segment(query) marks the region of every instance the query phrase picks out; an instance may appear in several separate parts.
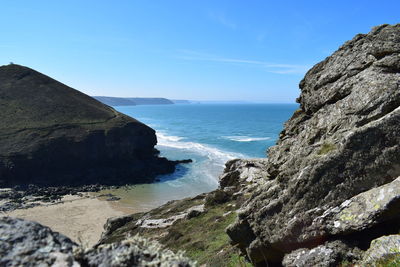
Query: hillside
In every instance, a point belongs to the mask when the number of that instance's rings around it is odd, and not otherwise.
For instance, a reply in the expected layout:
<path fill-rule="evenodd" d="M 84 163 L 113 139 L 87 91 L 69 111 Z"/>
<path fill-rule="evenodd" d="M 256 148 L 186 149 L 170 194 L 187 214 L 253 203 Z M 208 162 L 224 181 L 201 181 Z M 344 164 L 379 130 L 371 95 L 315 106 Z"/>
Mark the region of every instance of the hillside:
<path fill-rule="evenodd" d="M 174 171 L 174 163 L 170 162 L 164 158 L 159 158 L 154 147 L 157 142 L 154 130 L 136 120 L 118 112 L 113 109 L 86 95 L 36 71 L 19 65 L 12 64 L 0 67 L 0 136 L 0 186 L 11 186 L 17 184 L 37 183 L 44 185 L 65 185 L 99 183 L 110 184 L 133 183 L 144 181 L 150 181 L 158 174 Z"/>
<path fill-rule="evenodd" d="M 110 106 L 124 106 L 145 105 L 165 105 L 174 104 L 172 101 L 165 98 L 128 98 L 118 97 L 98 96 L 94 96 L 92 97 L 103 103 Z"/>

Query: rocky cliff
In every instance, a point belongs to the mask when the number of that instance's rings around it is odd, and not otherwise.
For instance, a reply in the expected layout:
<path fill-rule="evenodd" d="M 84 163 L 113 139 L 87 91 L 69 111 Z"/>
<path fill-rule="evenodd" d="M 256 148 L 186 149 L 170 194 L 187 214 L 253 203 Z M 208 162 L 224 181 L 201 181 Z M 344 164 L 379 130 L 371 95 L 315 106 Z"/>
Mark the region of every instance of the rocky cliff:
<path fill-rule="evenodd" d="M 157 156 L 157 152 L 154 148 L 157 142 L 154 130 L 134 119 L 122 114 L 90 97 L 34 70 L 18 65 L 12 64 L 0 67 L 0 153 L 0 187 L 9 187 L 17 184 L 24 185 L 32 183 L 42 185 L 77 185 L 98 183 L 110 185 L 143 182 L 150 182 L 157 174 L 166 173 L 174 171 L 175 163 Z"/>
<path fill-rule="evenodd" d="M 249 200 L 242 206 L 236 222 L 228 228 L 227 232 L 235 245 L 240 247 L 255 264 L 281 265 L 283 260 L 284 266 L 334 266 L 342 261 L 354 262 L 360 259 L 372 240 L 380 236 L 399 232 L 400 228 L 400 124 L 400 24 L 376 26 L 369 34 L 359 34 L 339 48 L 336 52 L 309 70 L 300 84 L 301 94 L 298 100 L 300 107 L 286 124 L 276 145 L 269 149 L 267 162 L 263 162 L 263 183 L 254 190 Z M 233 171 L 229 175 L 239 175 Z M 329 260 L 323 261 L 322 255 Z"/>

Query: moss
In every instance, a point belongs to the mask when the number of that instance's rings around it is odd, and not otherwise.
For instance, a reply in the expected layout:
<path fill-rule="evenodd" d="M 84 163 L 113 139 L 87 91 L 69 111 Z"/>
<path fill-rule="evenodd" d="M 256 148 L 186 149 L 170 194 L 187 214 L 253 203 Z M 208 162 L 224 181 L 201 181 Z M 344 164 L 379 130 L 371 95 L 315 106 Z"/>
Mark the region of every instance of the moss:
<path fill-rule="evenodd" d="M 327 143 L 325 143 L 321 145 L 320 149 L 317 154 L 320 155 L 325 155 L 336 149 L 336 146 L 333 144 Z"/>
<path fill-rule="evenodd" d="M 377 261 L 375 265 L 375 266 L 380 267 L 396 267 L 400 266 L 400 253 L 396 253 L 396 254 L 389 256 Z"/>

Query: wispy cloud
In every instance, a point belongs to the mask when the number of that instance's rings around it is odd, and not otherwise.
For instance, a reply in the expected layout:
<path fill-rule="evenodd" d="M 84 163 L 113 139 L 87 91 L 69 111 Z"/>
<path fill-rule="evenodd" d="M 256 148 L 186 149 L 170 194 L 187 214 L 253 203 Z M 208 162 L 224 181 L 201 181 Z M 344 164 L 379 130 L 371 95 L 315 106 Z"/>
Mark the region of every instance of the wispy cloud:
<path fill-rule="evenodd" d="M 231 20 L 226 17 L 225 14 L 221 14 L 209 13 L 210 18 L 224 26 L 233 30 L 236 30 L 237 28 L 237 24 Z"/>
<path fill-rule="evenodd" d="M 238 64 L 249 65 L 261 68 L 268 72 L 272 73 L 283 74 L 303 74 L 311 67 L 308 65 L 284 64 L 267 62 L 263 61 L 243 59 L 222 57 L 214 55 L 199 52 L 190 50 L 179 50 L 180 55 L 177 57 L 185 60 L 200 61 L 216 62 L 228 64 Z"/>

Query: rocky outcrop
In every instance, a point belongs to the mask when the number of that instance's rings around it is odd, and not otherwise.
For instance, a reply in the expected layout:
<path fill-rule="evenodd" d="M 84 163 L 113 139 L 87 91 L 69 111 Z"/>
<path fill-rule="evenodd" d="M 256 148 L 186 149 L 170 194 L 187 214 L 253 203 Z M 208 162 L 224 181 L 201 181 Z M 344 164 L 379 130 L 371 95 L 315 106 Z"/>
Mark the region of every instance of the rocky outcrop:
<path fill-rule="evenodd" d="M 124 115 L 88 96 L 27 67 L 12 64 L 0 67 L 0 111 L 2 115 L 0 119 L 0 187 L 8 187 L 16 185 L 36 184 L 48 186 L 94 184 L 114 185 L 143 182 L 151 182 L 157 174 L 173 172 L 176 163 L 157 156 L 159 152 L 153 148 L 157 143 L 155 131 L 137 120 Z"/>
<path fill-rule="evenodd" d="M 383 266 L 395 266 L 400 264 L 400 235 L 390 235 L 388 236 L 384 236 L 376 239 L 372 241 L 370 247 L 364 254 L 362 260 L 359 265 L 362 266 L 377 266 L 377 262 L 393 261 L 393 264 L 391 265 L 388 264 Z M 397 260 L 392 260 L 395 256 Z"/>
<path fill-rule="evenodd" d="M 8 217 L 0 217 L 0 266 L 73 266 L 77 267 L 82 266 L 108 266 L 112 267 L 135 266 L 166 266 L 185 267 L 194 266 L 194 262 L 185 257 L 182 253 L 174 253 L 169 250 L 163 248 L 159 243 L 135 236 L 121 242 L 117 242 L 109 245 L 102 245 L 95 248 L 85 249 L 79 247 L 68 238 L 58 233 L 54 232 L 49 228 L 34 222 Z"/>
<path fill-rule="evenodd" d="M 135 236 L 122 241 L 111 244 L 101 245 L 95 248 L 88 249 L 75 252 L 75 259 L 83 266 L 95 267 L 99 266 L 122 267 L 139 266 L 150 267 L 154 266 L 167 267 L 186 267 L 195 266 L 195 263 L 184 256 L 182 252 L 176 253 L 176 254 L 169 250 L 163 248 L 159 243 Z"/>
<path fill-rule="evenodd" d="M 276 146 L 269 148 L 267 161 L 262 163 L 262 180 L 254 190 L 250 199 L 243 206 L 236 222 L 228 228 L 227 232 L 234 244 L 238 246 L 256 263 L 266 262 L 280 264 L 284 255 L 301 248 L 308 249 L 316 248 L 327 242 L 357 240 L 353 247 L 367 250 L 370 240 L 385 234 L 397 233 L 400 227 L 398 180 L 394 180 L 400 176 L 400 24 L 396 25 L 384 25 L 376 27 L 368 34 L 359 34 L 339 48 L 334 54 L 312 68 L 300 83 L 301 94 L 298 100 L 300 107 L 285 125 Z M 229 176 L 245 176 L 241 170 L 230 169 L 228 174 L 224 174 L 223 182 L 229 184 Z"/>
<path fill-rule="evenodd" d="M 58 233 L 54 232 L 49 228 L 41 225 L 39 223 L 8 217 L 0 217 L 0 266 L 51 266 L 57 261 L 63 261 L 71 263 L 72 267 L 73 257 L 73 248 L 78 246 L 68 238 Z"/>

